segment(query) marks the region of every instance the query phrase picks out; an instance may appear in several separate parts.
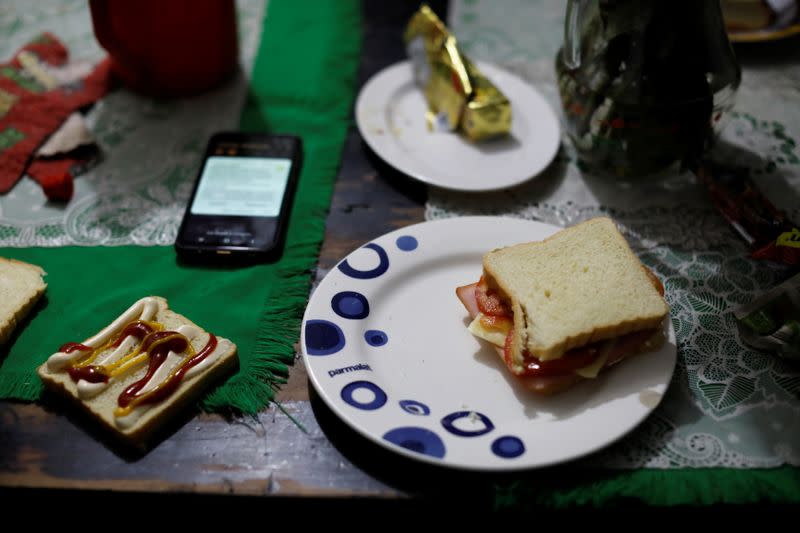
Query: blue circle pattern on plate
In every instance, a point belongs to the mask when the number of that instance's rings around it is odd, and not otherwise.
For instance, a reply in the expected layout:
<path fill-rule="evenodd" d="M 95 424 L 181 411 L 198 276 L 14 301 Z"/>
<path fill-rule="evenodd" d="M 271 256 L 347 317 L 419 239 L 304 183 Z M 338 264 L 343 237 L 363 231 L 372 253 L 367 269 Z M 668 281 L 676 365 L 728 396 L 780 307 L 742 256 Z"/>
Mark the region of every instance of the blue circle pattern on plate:
<path fill-rule="evenodd" d="M 446 452 L 445 444 L 437 434 L 427 428 L 407 426 L 390 430 L 382 437 L 387 441 L 413 452 L 442 459 Z M 326 320 L 308 320 L 305 329 L 305 340 L 308 353 L 316 356 L 329 355 L 339 352 L 345 345 L 345 338 L 341 328 L 334 323 Z M 361 379 L 350 383 L 341 388 L 341 397 L 346 403 L 360 410 L 372 411 L 382 408 L 387 402 L 388 396 L 378 385 Z M 461 437 L 476 437 L 487 434 L 494 429 L 494 425 L 486 415 L 473 411 L 457 411 L 442 418 L 441 423 L 448 432 Z M 358 320 L 369 316 L 369 303 L 366 297 L 356 291 L 342 291 L 333 296 L 331 303 L 333 311 L 342 318 Z M 389 267 L 389 257 L 383 247 L 374 243 L 368 243 L 362 247 L 376 251 L 380 264 L 373 269 L 364 271 L 355 269 L 345 260 L 337 266 L 343 274 L 356 279 L 374 279 L 385 273 Z M 522 455 L 525 451 L 524 443 L 515 436 L 507 435 L 495 439 L 491 445 L 491 452 L 500 457 L 510 459 Z M 416 416 L 428 416 L 431 411 L 427 405 L 419 401 L 407 399 L 398 402 L 403 411 Z M 363 336 L 369 345 L 379 347 L 388 343 L 388 336 L 382 330 L 367 330 Z M 396 246 L 403 251 L 414 251 L 418 246 L 418 240 L 409 234 L 396 238 Z M 464 430 L 455 426 L 456 421 L 466 417 L 479 419 L 484 427 L 473 430 Z M 358 401 L 354 396 L 355 392 L 366 389 L 375 396 L 368 402 Z"/>
<path fill-rule="evenodd" d="M 457 411 L 446 416 L 440 421 L 446 430 L 455 435 L 465 437 L 475 437 L 483 435 L 493 430 L 494 426 L 490 419 L 481 413 L 473 411 Z M 477 417 L 485 427 L 473 430 L 463 430 L 455 426 L 455 422 L 463 418 L 472 418 Z"/>
<path fill-rule="evenodd" d="M 389 267 L 389 259 L 387 253 L 380 245 L 373 243 L 368 243 L 362 247 L 374 250 L 377 254 L 379 259 L 379 265 L 373 269 L 364 271 L 353 268 L 346 259 L 338 265 L 338 269 L 344 274 L 350 277 L 358 279 L 371 279 L 376 278 L 385 273 Z"/>
<path fill-rule="evenodd" d="M 384 406 L 387 401 L 387 395 L 380 387 L 369 381 L 357 381 L 347 384 L 341 391 L 341 398 L 348 404 L 356 408 L 369 411 L 378 409 Z M 374 394 L 374 398 L 368 402 L 362 402 L 355 399 L 354 396 L 355 391 L 365 389 L 370 391 Z"/>
<path fill-rule="evenodd" d="M 335 323 L 325 320 L 307 320 L 305 327 L 305 342 L 309 356 L 327 356 L 339 352 L 345 345 L 345 337 L 341 329 Z"/>
<path fill-rule="evenodd" d="M 430 408 L 423 403 L 415 400 L 400 400 L 399 403 L 400 407 L 406 412 L 413 415 L 420 416 L 426 416 L 430 414 Z"/>
<path fill-rule="evenodd" d="M 409 426 L 407 427 L 401 427 L 388 431 L 383 437 L 385 440 L 411 451 L 441 459 L 445 456 L 446 451 L 445 446 L 440 437 L 433 432 L 425 428 Z"/>
<path fill-rule="evenodd" d="M 397 247 L 401 250 L 406 251 L 412 251 L 416 249 L 418 245 L 418 240 L 414 237 L 409 235 L 405 235 L 397 238 L 396 243 Z"/>
<path fill-rule="evenodd" d="M 388 341 L 388 337 L 386 333 L 380 330 L 367 330 L 364 336 L 367 343 L 372 346 L 379 347 L 385 345 Z"/>
<path fill-rule="evenodd" d="M 331 302 L 332 308 L 336 314 L 344 318 L 356 320 L 366 318 L 369 314 L 369 304 L 367 298 L 358 292 L 350 291 L 343 291 L 334 295 Z"/>
<path fill-rule="evenodd" d="M 500 457 L 509 459 L 518 457 L 525 452 L 525 447 L 522 441 L 516 436 L 501 436 L 492 442 L 491 449 L 494 454 Z"/>
<path fill-rule="evenodd" d="M 413 452 L 441 459 L 445 456 L 446 448 L 441 438 L 431 430 L 420 427 L 406 426 L 390 430 L 382 437 L 387 441 Z M 328 355 L 340 351 L 345 345 L 344 333 L 336 324 L 325 320 L 309 320 L 306 325 L 306 345 L 310 355 Z M 458 411 L 445 416 L 441 421 L 444 428 L 452 434 L 463 437 L 476 437 L 489 433 L 494 429 L 494 425 L 486 415 L 473 411 Z M 341 399 L 357 409 L 369 411 L 380 409 L 388 400 L 386 393 L 377 385 L 368 381 L 360 380 L 345 385 L 341 391 Z M 369 303 L 365 296 L 355 291 L 342 291 L 333 296 L 331 302 L 332 308 L 337 315 L 347 319 L 363 319 L 369 315 Z M 338 265 L 339 271 L 354 279 L 374 279 L 385 273 L 389 267 L 389 257 L 384 248 L 374 242 L 362 246 L 373 250 L 378 254 L 379 263 L 377 267 L 366 271 L 354 269 L 346 259 Z M 520 438 L 512 436 L 503 436 L 493 441 L 491 449 L 494 454 L 503 458 L 513 458 L 522 455 L 526 450 Z M 405 412 L 417 416 L 429 416 L 430 408 L 423 403 L 415 400 L 399 400 L 399 405 Z M 368 330 L 363 337 L 370 346 L 384 346 L 388 341 L 388 336 L 381 330 Z M 418 246 L 418 240 L 409 234 L 396 238 L 396 246 L 403 251 L 414 251 Z M 466 417 L 477 417 L 484 426 L 474 430 L 464 430 L 456 427 L 455 422 Z M 354 394 L 363 388 L 375 395 L 369 402 L 363 402 L 355 399 Z"/>

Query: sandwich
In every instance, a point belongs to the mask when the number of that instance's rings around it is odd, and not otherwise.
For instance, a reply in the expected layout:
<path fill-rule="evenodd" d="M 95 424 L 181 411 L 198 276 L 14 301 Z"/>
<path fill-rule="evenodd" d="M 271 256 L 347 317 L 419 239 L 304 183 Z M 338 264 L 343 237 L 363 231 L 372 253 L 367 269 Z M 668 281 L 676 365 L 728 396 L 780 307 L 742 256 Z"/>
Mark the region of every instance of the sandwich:
<path fill-rule="evenodd" d="M 45 272 L 39 266 L 17 260 L 0 258 L 0 346 L 8 341 L 16 327 L 29 313 L 45 292 L 47 286 L 43 279 Z"/>
<path fill-rule="evenodd" d="M 530 242 L 490 251 L 483 258 L 483 273 L 479 281 L 456 289 L 456 293 L 473 319 L 468 328 L 472 334 L 492 344 L 511 373 L 533 392 L 548 395 L 567 390 L 583 380 L 596 378 L 603 370 L 633 355 L 656 348 L 663 339 L 662 324 L 669 312 L 662 285 L 656 276 L 640 262 L 611 218 L 599 217 L 563 230 L 542 241 Z"/>
<path fill-rule="evenodd" d="M 66 342 L 36 370 L 46 388 L 72 401 L 120 440 L 139 449 L 146 448 L 154 434 L 185 406 L 198 398 L 214 382 L 238 367 L 237 346 L 229 340 L 205 331 L 185 317 L 170 310 L 165 298 L 149 296 L 137 301 L 97 334 L 81 342 Z"/>

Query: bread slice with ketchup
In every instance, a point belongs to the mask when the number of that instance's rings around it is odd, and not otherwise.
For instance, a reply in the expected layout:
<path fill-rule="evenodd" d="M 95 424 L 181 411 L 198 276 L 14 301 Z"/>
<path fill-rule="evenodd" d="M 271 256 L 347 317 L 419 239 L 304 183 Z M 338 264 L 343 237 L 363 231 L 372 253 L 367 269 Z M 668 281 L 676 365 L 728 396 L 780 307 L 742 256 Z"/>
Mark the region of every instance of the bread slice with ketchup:
<path fill-rule="evenodd" d="M 66 342 L 36 370 L 46 387 L 75 403 L 120 440 L 139 449 L 146 448 L 157 430 L 166 424 L 181 410 L 200 396 L 215 382 L 229 374 L 238 366 L 237 346 L 229 340 L 205 331 L 185 317 L 169 309 L 166 299 L 156 296 L 149 296 L 138 300 L 97 334 L 81 342 Z"/>
<path fill-rule="evenodd" d="M 535 393 L 552 394 L 568 389 L 580 381 L 597 377 L 601 371 L 627 357 L 655 348 L 663 338 L 662 325 L 670 310 L 663 296 L 663 287 L 655 275 L 641 263 L 611 219 L 599 217 L 563 230 L 542 241 L 526 243 L 490 251 L 483 257 L 483 275 L 478 283 L 457 288 L 457 294 L 474 319 L 468 329 L 475 335 L 494 344 L 510 371 Z"/>

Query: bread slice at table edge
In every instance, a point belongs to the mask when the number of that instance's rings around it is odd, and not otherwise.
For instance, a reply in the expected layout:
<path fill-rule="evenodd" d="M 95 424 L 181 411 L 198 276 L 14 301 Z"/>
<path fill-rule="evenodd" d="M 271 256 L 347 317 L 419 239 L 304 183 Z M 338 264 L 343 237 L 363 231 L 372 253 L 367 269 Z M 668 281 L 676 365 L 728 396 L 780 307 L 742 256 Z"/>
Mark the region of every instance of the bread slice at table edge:
<path fill-rule="evenodd" d="M 47 285 L 42 277 L 47 274 L 40 266 L 14 259 L 0 257 L 0 311 L 0 346 L 8 341 L 18 324 L 24 320 L 46 291 Z"/>

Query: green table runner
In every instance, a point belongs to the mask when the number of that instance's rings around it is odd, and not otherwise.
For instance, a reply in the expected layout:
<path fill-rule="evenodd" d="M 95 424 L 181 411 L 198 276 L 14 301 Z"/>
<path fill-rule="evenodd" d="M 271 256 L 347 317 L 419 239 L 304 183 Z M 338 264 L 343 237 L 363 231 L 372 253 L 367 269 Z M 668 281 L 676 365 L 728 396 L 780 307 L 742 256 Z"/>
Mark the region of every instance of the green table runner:
<path fill-rule="evenodd" d="M 543 473 L 532 473 L 515 481 L 497 484 L 494 505 L 498 509 L 528 510 L 542 507 L 559 509 L 580 507 L 610 507 L 632 504 L 660 506 L 698 506 L 722 504 L 742 505 L 749 504 L 795 504 L 800 502 L 800 469 L 790 466 L 768 469 L 749 469 L 743 470 L 720 468 L 667 470 L 649 469 L 630 470 L 588 469 L 568 465 Z"/>
<path fill-rule="evenodd" d="M 143 295 L 160 295 L 168 299 L 171 307 L 213 333 L 232 339 L 239 347 L 240 371 L 205 400 L 205 407 L 214 410 L 233 408 L 252 414 L 268 404 L 292 361 L 301 319 L 324 231 L 326 216 L 349 122 L 360 49 L 360 4 L 356 1 L 314 3 L 314 8 L 284 0 L 270 0 L 240 126 L 243 130 L 295 134 L 303 138 L 305 155 L 283 256 L 278 263 L 227 269 L 178 266 L 172 246 L 75 246 L 40 248 L 3 248 L 0 255 L 41 265 L 48 273 L 46 298 L 0 353 L 0 399 L 37 400 L 41 388 L 34 369 L 64 342 L 87 339 Z"/>

